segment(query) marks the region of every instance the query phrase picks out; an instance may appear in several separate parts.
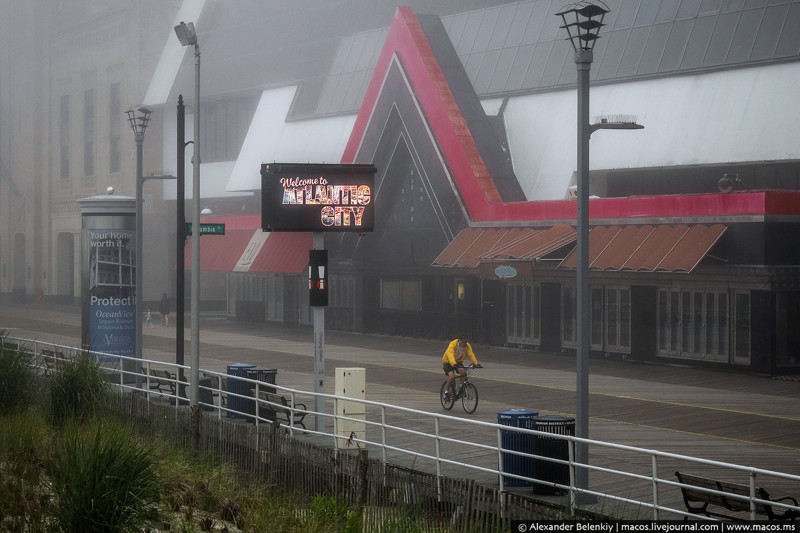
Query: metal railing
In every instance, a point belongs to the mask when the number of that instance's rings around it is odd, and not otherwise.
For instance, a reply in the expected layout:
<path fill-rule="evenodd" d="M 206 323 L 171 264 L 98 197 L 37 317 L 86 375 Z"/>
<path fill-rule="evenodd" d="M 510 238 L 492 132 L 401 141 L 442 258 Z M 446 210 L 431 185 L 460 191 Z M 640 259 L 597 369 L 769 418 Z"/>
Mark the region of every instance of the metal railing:
<path fill-rule="evenodd" d="M 555 497 L 573 509 L 589 501 L 598 500 L 604 511 L 619 517 L 653 520 L 678 518 L 711 519 L 705 516 L 691 513 L 683 497 L 683 489 L 721 495 L 720 491 L 685 484 L 667 477 L 681 471 L 749 486 L 749 496 L 724 493 L 725 498 L 747 502 L 750 512 L 744 519 L 757 519 L 765 506 L 784 512 L 800 513 L 798 504 L 761 498 L 760 488 L 769 487 L 774 494 L 797 497 L 800 476 L 776 471 L 531 429 L 492 423 L 367 400 L 295 389 L 244 377 L 201 369 L 198 405 L 212 416 L 234 418 L 254 424 L 279 424 L 294 437 L 313 440 L 344 450 L 364 448 L 380 455 L 383 463 L 409 467 L 443 476 L 471 478 L 504 490 L 526 490 Z M 182 393 L 189 390 L 189 383 L 178 379 L 178 375 L 189 375 L 188 367 L 159 361 L 92 352 L 91 356 L 111 375 L 110 381 L 120 389 L 145 394 L 149 401 L 166 401 L 178 408 L 189 403 Z M 53 371 L 43 360 L 43 353 L 62 353 L 64 360 L 86 351 L 76 348 L 33 340 L 5 337 L 6 346 L 9 341 L 36 354 L 42 372 Z M 593 489 L 581 489 L 575 486 L 578 468 L 591 472 Z M 553 444 L 544 454 L 527 445 L 509 449 L 509 442 L 534 443 L 538 438 Z M 590 449 L 589 464 L 575 462 L 576 443 L 586 443 Z M 364 415 L 342 415 L 341 402 L 364 405 Z M 322 430 L 305 428 L 304 417 L 320 417 Z M 325 409 L 320 413 L 304 406 L 314 406 L 316 397 L 322 398 Z"/>

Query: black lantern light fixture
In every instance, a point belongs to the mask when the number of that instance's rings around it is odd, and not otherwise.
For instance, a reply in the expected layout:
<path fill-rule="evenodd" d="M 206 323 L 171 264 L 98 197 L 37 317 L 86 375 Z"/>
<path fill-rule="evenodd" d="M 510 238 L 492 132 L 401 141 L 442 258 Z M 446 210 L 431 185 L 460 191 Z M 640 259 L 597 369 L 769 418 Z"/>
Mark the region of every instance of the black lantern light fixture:
<path fill-rule="evenodd" d="M 142 211 L 143 193 L 143 173 L 142 168 L 144 135 L 150 120 L 152 109 L 146 105 L 136 105 L 126 111 L 130 125 L 133 131 L 137 150 L 136 163 L 136 220 L 135 273 L 135 308 L 136 312 L 135 327 L 135 353 L 139 358 L 143 357 L 142 333 L 143 321 L 143 285 L 142 280 L 143 268 L 142 264 L 143 254 L 143 215 Z"/>

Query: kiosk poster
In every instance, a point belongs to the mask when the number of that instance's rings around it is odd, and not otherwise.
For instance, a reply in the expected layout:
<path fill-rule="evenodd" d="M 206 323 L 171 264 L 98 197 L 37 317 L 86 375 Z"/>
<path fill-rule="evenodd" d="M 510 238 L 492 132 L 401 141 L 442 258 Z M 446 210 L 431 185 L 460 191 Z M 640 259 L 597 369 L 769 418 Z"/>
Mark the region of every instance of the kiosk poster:
<path fill-rule="evenodd" d="M 267 231 L 355 232 L 364 233 L 372 231 L 374 226 L 374 181 L 376 166 L 369 164 L 315 164 L 274 163 L 261 165 L 262 187 L 262 230 Z"/>
<path fill-rule="evenodd" d="M 102 230 L 94 229 L 89 231 L 89 338 L 91 350 L 105 353 L 128 356 L 135 356 L 136 305 L 135 290 L 135 230 Z"/>

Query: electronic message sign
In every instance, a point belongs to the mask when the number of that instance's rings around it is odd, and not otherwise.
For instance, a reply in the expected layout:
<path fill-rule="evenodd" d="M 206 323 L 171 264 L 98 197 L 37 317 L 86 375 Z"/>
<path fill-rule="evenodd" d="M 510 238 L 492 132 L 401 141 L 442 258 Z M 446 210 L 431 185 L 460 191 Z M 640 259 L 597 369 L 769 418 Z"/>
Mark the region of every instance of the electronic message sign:
<path fill-rule="evenodd" d="M 261 165 L 262 207 L 262 230 L 269 231 L 351 232 L 364 233 L 372 231 L 374 226 L 374 184 L 375 166 L 370 164 L 313 164 L 274 163 Z"/>

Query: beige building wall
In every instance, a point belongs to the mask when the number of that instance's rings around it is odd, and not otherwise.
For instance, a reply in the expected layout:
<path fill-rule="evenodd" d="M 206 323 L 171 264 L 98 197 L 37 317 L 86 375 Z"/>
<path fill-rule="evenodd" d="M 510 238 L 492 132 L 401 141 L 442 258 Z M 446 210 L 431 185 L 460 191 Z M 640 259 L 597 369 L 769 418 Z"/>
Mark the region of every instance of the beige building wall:
<path fill-rule="evenodd" d="M 0 229 L 0 298 L 44 302 L 76 303 L 80 297 L 80 237 L 81 219 L 76 199 L 105 193 L 112 186 L 118 195 L 135 196 L 136 145 L 124 111 L 141 101 L 179 5 L 179 0 L 123 0 L 113 1 L 69 0 L 56 4 L 74 19 L 67 21 L 53 13 L 54 4 L 47 0 L 16 1 L 0 0 L 4 15 L 0 24 Z M 145 137 L 143 173 L 162 168 L 160 150 L 162 119 L 154 113 Z M 149 183 L 145 187 L 145 212 L 165 212 L 160 184 Z M 165 260 L 167 244 L 155 240 L 146 241 L 145 259 Z M 166 279 L 152 280 L 145 277 L 145 298 L 157 299 L 168 284 Z M 169 272 L 167 268 L 153 269 L 145 265 L 145 271 Z M 151 225 L 145 217 L 145 238 Z"/>

